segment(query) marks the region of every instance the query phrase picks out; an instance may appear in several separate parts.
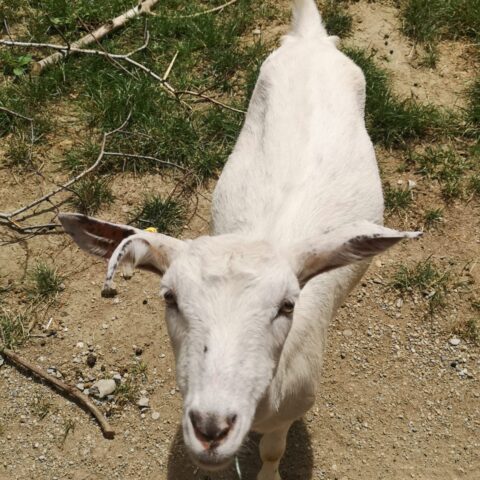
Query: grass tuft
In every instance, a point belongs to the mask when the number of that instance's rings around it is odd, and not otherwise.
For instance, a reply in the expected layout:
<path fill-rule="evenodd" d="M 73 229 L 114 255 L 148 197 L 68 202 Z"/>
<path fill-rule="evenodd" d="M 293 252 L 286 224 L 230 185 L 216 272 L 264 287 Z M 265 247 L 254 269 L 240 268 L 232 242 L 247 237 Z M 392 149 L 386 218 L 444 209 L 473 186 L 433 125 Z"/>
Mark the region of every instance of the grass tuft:
<path fill-rule="evenodd" d="M 147 379 L 147 366 L 145 362 L 141 361 L 133 364 L 129 369 L 122 382 L 115 391 L 115 399 L 117 404 L 121 406 L 131 403 L 135 403 L 138 399 L 140 389 L 140 385 L 144 383 Z"/>
<path fill-rule="evenodd" d="M 385 71 L 376 65 L 372 55 L 361 49 L 346 49 L 345 52 L 363 71 L 367 82 L 366 115 L 367 127 L 374 142 L 380 143 L 388 147 L 404 145 L 406 141 L 425 137 L 430 128 L 442 124 L 442 119 L 440 113 L 435 107 L 428 105 L 421 105 L 410 99 L 402 101 L 395 96 L 390 85 L 390 79 Z"/>
<path fill-rule="evenodd" d="M 462 197 L 466 189 L 464 181 L 468 174 L 474 167 L 475 162 L 468 157 L 461 155 L 451 148 L 437 148 L 427 147 L 423 153 L 414 153 L 410 154 L 408 162 L 416 166 L 416 172 L 431 179 L 439 181 L 442 195 L 445 201 L 449 202 L 454 199 Z M 470 185 L 474 192 L 476 176 L 473 176 Z"/>
<path fill-rule="evenodd" d="M 384 196 L 385 206 L 386 210 L 390 213 L 398 213 L 407 210 L 410 206 L 413 200 L 412 192 L 408 187 L 404 188 L 393 188 L 388 185 L 384 189 Z"/>
<path fill-rule="evenodd" d="M 453 329 L 453 333 L 462 338 L 476 344 L 480 343 L 480 317 L 472 317 L 462 321 L 457 322 Z"/>
<path fill-rule="evenodd" d="M 62 277 L 58 275 L 56 270 L 44 263 L 40 262 L 35 265 L 35 266 L 31 274 L 32 285 L 30 289 L 30 294 L 35 297 L 42 299 L 46 299 L 54 297 L 64 289 Z"/>
<path fill-rule="evenodd" d="M 419 262 L 413 266 L 409 267 L 402 265 L 395 274 L 394 279 L 391 286 L 402 294 L 409 293 L 416 293 L 421 295 L 427 300 L 430 313 L 434 313 L 437 308 L 444 306 L 445 299 L 448 289 L 450 273 L 442 270 L 429 258 Z"/>
<path fill-rule="evenodd" d="M 179 200 L 170 198 L 164 199 L 158 196 L 153 195 L 146 198 L 138 214 L 134 223 L 140 228 L 145 229 L 150 227 L 154 227 L 161 233 L 172 235 L 176 235 L 180 233 L 187 219 L 185 214 L 187 214 L 185 205 Z"/>
<path fill-rule="evenodd" d="M 93 177 L 89 177 L 81 180 L 72 187 L 72 192 L 75 194 L 69 202 L 81 213 L 87 215 L 93 215 L 97 213 L 102 206 L 110 205 L 114 199 L 110 185 L 110 179 L 106 178 Z"/>
<path fill-rule="evenodd" d="M 478 0 L 407 0 L 407 1 L 402 13 L 403 19 L 403 30 L 406 35 L 415 40 L 422 42 L 435 42 L 441 39 L 447 39 L 468 38 L 479 39 L 480 35 L 480 11 Z"/>
<path fill-rule="evenodd" d="M 427 210 L 424 214 L 424 224 L 426 229 L 428 230 L 436 228 L 443 220 L 443 211 L 440 207 L 436 209 L 431 209 Z"/>
<path fill-rule="evenodd" d="M 322 16 L 327 32 L 331 35 L 335 35 L 341 37 L 346 37 L 351 34 L 353 21 L 352 17 L 338 1 L 334 0 L 327 0 L 321 8 Z"/>
<path fill-rule="evenodd" d="M 468 102 L 467 117 L 470 122 L 478 129 L 480 129 L 480 76 L 478 76 L 468 91 Z"/>
<path fill-rule="evenodd" d="M 5 348 L 11 349 L 21 345 L 25 340 L 27 336 L 26 329 L 26 324 L 27 322 L 26 317 L 20 314 L 16 314 L 3 309 L 0 312 L 0 349 Z"/>

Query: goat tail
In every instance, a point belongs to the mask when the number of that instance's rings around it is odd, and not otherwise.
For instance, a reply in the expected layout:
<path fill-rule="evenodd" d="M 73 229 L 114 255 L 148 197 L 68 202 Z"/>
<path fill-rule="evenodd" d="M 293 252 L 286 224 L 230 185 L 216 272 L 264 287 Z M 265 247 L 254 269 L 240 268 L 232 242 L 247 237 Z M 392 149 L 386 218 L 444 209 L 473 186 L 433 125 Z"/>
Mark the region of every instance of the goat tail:
<path fill-rule="evenodd" d="M 327 36 L 326 28 L 323 25 L 320 13 L 316 5 L 315 0 L 293 0 L 293 22 L 291 34 L 295 36 L 306 38 L 320 35 L 323 36 Z"/>

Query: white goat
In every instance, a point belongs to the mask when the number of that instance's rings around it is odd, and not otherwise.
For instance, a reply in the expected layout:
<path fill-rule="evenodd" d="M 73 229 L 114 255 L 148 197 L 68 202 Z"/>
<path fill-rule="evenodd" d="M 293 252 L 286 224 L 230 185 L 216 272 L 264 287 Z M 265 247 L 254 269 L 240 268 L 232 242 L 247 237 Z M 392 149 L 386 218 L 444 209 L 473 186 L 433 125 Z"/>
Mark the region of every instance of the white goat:
<path fill-rule="evenodd" d="M 61 223 L 82 249 L 110 259 L 103 294 L 114 294 L 112 279 L 121 262 L 131 271 L 135 267 L 147 268 L 163 276 L 161 290 L 166 301 L 166 320 L 176 358 L 177 381 L 184 398 L 183 430 L 185 443 L 193 459 L 204 469 L 224 468 L 233 458 L 250 430 L 264 434 L 259 447 L 263 464 L 258 480 L 279 480 L 278 466 L 285 449 L 287 433 L 292 422 L 302 416 L 313 404 L 320 371 L 327 327 L 337 308 L 368 267 L 365 260 L 404 239 L 419 236 L 382 227 L 383 205 L 381 186 L 374 151 L 364 125 L 365 79 L 360 69 L 336 48 L 335 38 L 328 37 L 313 0 L 295 0 L 293 28 L 281 45 L 263 64 L 240 137 L 216 187 L 213 204 L 213 235 L 186 241 L 72 214 L 61 215 Z"/>

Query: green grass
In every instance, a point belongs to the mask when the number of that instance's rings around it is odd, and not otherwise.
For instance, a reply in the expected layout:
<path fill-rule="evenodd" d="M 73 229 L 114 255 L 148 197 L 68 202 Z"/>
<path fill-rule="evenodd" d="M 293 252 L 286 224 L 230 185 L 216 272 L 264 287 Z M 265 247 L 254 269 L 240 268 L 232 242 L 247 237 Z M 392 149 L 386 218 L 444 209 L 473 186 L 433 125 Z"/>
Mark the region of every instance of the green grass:
<path fill-rule="evenodd" d="M 453 333 L 462 338 L 476 344 L 480 344 L 480 317 L 471 317 L 465 320 L 462 320 L 456 323 L 453 329 Z"/>
<path fill-rule="evenodd" d="M 7 82 L 0 94 L 0 103 L 18 112 L 33 116 L 44 108 L 44 104 L 74 95 L 88 125 L 94 129 L 108 130 L 117 127 L 132 111 L 132 117 L 128 127 L 129 135 L 117 135 L 109 144 L 109 150 L 152 157 L 182 165 L 195 172 L 201 180 L 215 176 L 226 160 L 241 127 L 243 116 L 208 103 L 197 104 L 198 98 L 182 97 L 193 107 L 192 111 L 166 94 L 158 82 L 141 71 L 126 65 L 125 71 L 103 58 L 77 55 L 35 77 L 22 74 L 20 81 Z M 278 18 L 278 8 L 250 0 L 241 0 L 218 13 L 186 18 L 180 16 L 197 13 L 222 3 L 218 1 L 184 3 L 171 0 L 159 3 L 155 10 L 156 16 L 147 18 L 151 41 L 147 49 L 135 55 L 135 59 L 162 76 L 176 51 L 178 56 L 168 81 L 179 90 L 188 89 L 203 91 L 208 95 L 240 108 L 246 107 L 260 63 L 269 49 L 260 40 L 244 41 L 242 35 L 250 36 L 258 20 Z M 71 39 L 84 35 L 86 29 L 94 28 L 133 5 L 128 0 L 113 0 L 106 5 L 85 0 L 70 2 L 63 0 L 46 0 L 38 4 L 34 2 L 20 2 L 29 12 L 29 31 L 25 39 L 58 43 L 58 35 Z M 126 52 L 142 44 L 145 19 L 140 18 L 131 22 L 121 31 L 101 41 L 107 51 Z M 162 168 L 158 162 L 141 159 L 134 160 L 118 157 L 105 159 L 100 172 L 117 173 L 125 169 L 142 173 Z M 82 146 L 69 153 L 62 163 L 70 169 L 79 169 L 89 161 L 93 146 L 85 159 Z M 17 48 L 4 75 L 14 79 L 13 69 L 21 55 L 32 55 L 35 61 L 45 54 Z M 4 121 L 0 114 L 0 133 Z M 90 134 L 93 144 L 98 136 Z"/>
<path fill-rule="evenodd" d="M 408 187 L 404 188 L 394 188 L 388 185 L 384 189 L 384 197 L 385 207 L 388 213 L 399 213 L 408 209 L 411 205 L 413 201 L 412 192 Z"/>
<path fill-rule="evenodd" d="M 479 169 L 478 158 L 475 152 L 461 154 L 450 147 L 427 147 L 423 153 L 410 153 L 408 162 L 415 166 L 416 172 L 433 180 L 438 181 L 441 188 L 441 192 L 445 201 L 449 202 L 457 198 L 462 198 L 468 189 L 475 193 L 478 177 L 474 172 Z M 467 187 L 468 180 L 468 178 L 471 186 Z"/>
<path fill-rule="evenodd" d="M 25 316 L 2 309 L 0 312 L 0 352 L 3 347 L 6 348 L 11 349 L 21 345 L 25 340 L 27 336 L 26 327 L 27 329 L 27 320 Z"/>
<path fill-rule="evenodd" d="M 442 116 L 436 108 L 430 105 L 422 105 L 412 100 L 400 100 L 392 91 L 390 79 L 386 71 L 376 65 L 373 55 L 363 50 L 349 48 L 344 51 L 364 72 L 367 84 L 366 113 L 367 128 L 374 142 L 390 147 L 404 146 L 407 141 L 424 138 L 428 134 L 432 127 L 443 125 Z"/>
<path fill-rule="evenodd" d="M 353 18 L 345 9 L 341 4 L 342 2 L 334 0 L 326 0 L 321 6 L 322 17 L 327 31 L 330 35 L 335 35 L 341 37 L 346 37 L 351 34 L 352 28 Z"/>
<path fill-rule="evenodd" d="M 480 76 L 477 76 L 474 82 L 468 91 L 468 98 L 467 119 L 476 129 L 477 136 L 477 140 L 480 141 Z"/>
<path fill-rule="evenodd" d="M 46 299 L 54 297 L 62 291 L 64 287 L 62 278 L 57 271 L 45 263 L 39 261 L 34 267 L 31 273 L 30 272 L 31 282 L 30 293 L 33 297 L 41 299 Z"/>
<path fill-rule="evenodd" d="M 480 8 L 478 0 L 407 0 L 402 11 L 403 21 L 403 29 L 404 33 L 413 39 L 422 42 L 435 42 L 441 39 L 448 39 L 467 38 L 479 40 L 480 34 Z"/>
<path fill-rule="evenodd" d="M 471 193 L 477 197 L 480 198 L 480 176 L 478 173 L 477 175 L 473 175 L 470 179 L 469 185 L 468 188 Z"/>
<path fill-rule="evenodd" d="M 54 410 L 54 406 L 49 400 L 42 398 L 35 397 L 32 402 L 30 407 L 33 414 L 42 420 L 49 414 Z"/>
<path fill-rule="evenodd" d="M 134 404 L 138 400 L 140 387 L 147 379 L 148 368 L 145 362 L 141 361 L 142 362 L 136 362 L 128 369 L 128 376 L 124 376 L 122 382 L 115 391 L 115 400 L 118 405 L 122 406 L 130 403 Z"/>
<path fill-rule="evenodd" d="M 409 293 L 415 293 L 423 296 L 428 303 L 430 313 L 434 313 L 439 307 L 443 307 L 445 303 L 445 297 L 448 291 L 450 276 L 449 272 L 441 270 L 429 257 L 428 259 L 421 261 L 410 267 L 404 265 L 400 266 L 396 273 L 392 282 L 391 286 L 402 294 Z"/>
<path fill-rule="evenodd" d="M 26 137 L 26 135 L 22 133 L 11 135 L 10 140 L 6 143 L 6 147 L 5 157 L 7 161 L 7 165 L 12 166 L 18 167 L 25 168 L 31 165 L 30 157 L 31 153 L 30 139 Z"/>
<path fill-rule="evenodd" d="M 110 205 L 114 200 L 110 185 L 110 179 L 106 177 L 86 177 L 74 185 L 73 185 L 71 189 L 74 195 L 69 202 L 81 213 L 87 215 L 94 215 L 104 206 Z"/>
<path fill-rule="evenodd" d="M 187 213 L 186 208 L 182 200 L 171 198 L 164 198 L 153 195 L 145 199 L 136 216 L 134 224 L 140 228 L 145 229 L 150 227 L 154 227 L 161 233 L 171 235 L 175 235 L 180 233 L 187 219 Z"/>
<path fill-rule="evenodd" d="M 429 230 L 436 228 L 443 220 L 443 211 L 440 207 L 436 209 L 430 209 L 424 212 L 424 224 L 426 229 Z"/>

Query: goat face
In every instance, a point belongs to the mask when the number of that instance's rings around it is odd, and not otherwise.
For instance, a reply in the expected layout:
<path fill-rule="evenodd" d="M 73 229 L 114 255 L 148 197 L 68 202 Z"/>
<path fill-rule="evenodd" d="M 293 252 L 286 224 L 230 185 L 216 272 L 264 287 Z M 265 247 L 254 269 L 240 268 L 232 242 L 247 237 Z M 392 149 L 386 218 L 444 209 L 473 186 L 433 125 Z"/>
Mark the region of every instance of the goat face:
<path fill-rule="evenodd" d="M 184 398 L 183 430 L 185 443 L 195 461 L 204 468 L 222 468 L 231 460 L 241 445 L 251 426 L 256 409 L 274 374 L 285 341 L 290 330 L 295 302 L 300 292 L 299 282 L 288 262 L 273 251 L 271 246 L 263 242 L 244 241 L 236 236 L 202 237 L 189 243 L 175 258 L 163 278 L 161 290 L 166 302 L 166 319 L 176 358 L 177 381 Z"/>

